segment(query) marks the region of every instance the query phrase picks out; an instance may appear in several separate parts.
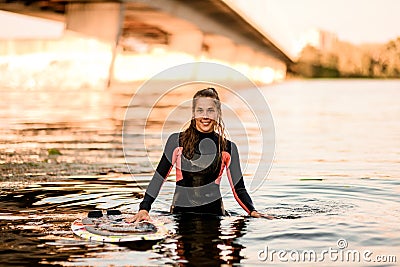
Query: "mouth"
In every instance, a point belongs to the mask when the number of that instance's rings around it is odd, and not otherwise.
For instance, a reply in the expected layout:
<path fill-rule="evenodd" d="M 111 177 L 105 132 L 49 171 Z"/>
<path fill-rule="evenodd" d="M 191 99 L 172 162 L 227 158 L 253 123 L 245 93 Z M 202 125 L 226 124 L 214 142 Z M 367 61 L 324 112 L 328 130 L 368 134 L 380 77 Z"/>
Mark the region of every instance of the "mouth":
<path fill-rule="evenodd" d="M 200 121 L 203 126 L 209 126 L 210 125 L 212 121 L 210 120 L 202 120 Z"/>

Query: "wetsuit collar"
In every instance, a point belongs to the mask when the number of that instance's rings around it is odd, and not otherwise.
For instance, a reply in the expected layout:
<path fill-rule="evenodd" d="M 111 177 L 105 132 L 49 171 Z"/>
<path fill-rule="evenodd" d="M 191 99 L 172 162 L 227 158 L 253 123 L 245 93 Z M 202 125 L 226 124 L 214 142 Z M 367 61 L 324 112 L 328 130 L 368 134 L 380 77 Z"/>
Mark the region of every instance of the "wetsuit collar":
<path fill-rule="evenodd" d="M 208 138 L 206 137 L 210 138 L 214 136 L 215 136 L 216 133 L 213 131 L 208 133 L 200 132 L 199 130 L 195 129 L 196 133 L 198 134 L 200 138 Z"/>

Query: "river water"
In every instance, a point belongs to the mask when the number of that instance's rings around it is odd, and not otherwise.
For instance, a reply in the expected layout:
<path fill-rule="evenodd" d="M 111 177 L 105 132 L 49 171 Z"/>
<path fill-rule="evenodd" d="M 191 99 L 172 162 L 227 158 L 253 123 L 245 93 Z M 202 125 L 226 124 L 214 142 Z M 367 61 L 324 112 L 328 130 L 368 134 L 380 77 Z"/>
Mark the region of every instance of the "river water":
<path fill-rule="evenodd" d="M 241 264 L 245 266 L 271 264 L 284 265 L 296 262 L 300 266 L 309 266 L 312 262 L 301 258 L 305 251 L 315 251 L 317 265 L 396 266 L 400 264 L 400 122 L 400 81 L 382 80 L 312 80 L 308 81 L 290 81 L 259 88 L 268 102 L 273 117 L 275 133 L 275 155 L 268 177 L 253 187 L 255 164 L 270 164 L 256 161 L 260 153 L 252 153 L 251 148 L 263 145 L 250 134 L 258 129 L 253 117 L 240 113 L 227 112 L 224 118 L 227 129 L 241 151 L 245 180 L 257 210 L 276 216 L 274 220 L 248 218 L 228 190 L 224 197 L 224 207 L 232 213 L 231 217 L 178 217 L 167 214 L 174 186 L 172 175 L 164 185 L 157 200 L 154 204 L 152 214 L 169 218 L 175 234 L 158 243 L 109 244 L 91 243 L 73 236 L 69 228 L 74 219 L 84 217 L 88 210 L 117 208 L 127 212 L 135 212 L 162 150 L 164 139 L 160 138 L 160 132 L 179 131 L 186 116 L 166 126 L 164 122 L 175 102 L 168 100 L 153 107 L 154 115 L 146 126 L 146 148 L 139 145 L 144 137 L 140 132 L 131 134 L 130 149 L 123 148 L 121 132 L 125 113 L 133 92 L 118 90 L 81 90 L 77 91 L 47 90 L 27 91 L 1 88 L 0 117 L 0 149 L 2 172 L 0 202 L 0 264 L 7 266 L 41 265 L 46 266 L 114 266 L 201 265 L 208 266 Z M 238 116 L 250 135 L 235 131 L 231 116 Z M 170 98 L 181 102 L 193 95 L 180 92 Z M 123 150 L 128 151 L 131 175 L 127 171 Z M 48 149 L 57 149 L 62 155 L 51 155 Z M 222 100 L 227 104 L 235 102 L 228 96 Z M 181 106 L 178 111 L 187 111 L 188 106 Z M 100 172 L 90 172 L 93 166 Z M 143 119 L 138 111 L 137 120 Z"/>

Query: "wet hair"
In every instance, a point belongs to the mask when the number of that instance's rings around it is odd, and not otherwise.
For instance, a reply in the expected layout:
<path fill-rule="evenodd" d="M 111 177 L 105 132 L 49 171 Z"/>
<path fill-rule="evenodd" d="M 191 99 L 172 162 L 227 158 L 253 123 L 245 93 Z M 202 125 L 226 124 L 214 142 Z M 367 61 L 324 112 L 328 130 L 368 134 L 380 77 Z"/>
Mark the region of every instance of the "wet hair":
<path fill-rule="evenodd" d="M 192 104 L 192 110 L 193 116 L 190 123 L 189 127 L 180 135 L 180 143 L 183 148 L 183 154 L 186 158 L 191 159 L 193 158 L 195 147 L 199 140 L 199 134 L 196 128 L 196 121 L 194 117 L 194 113 L 196 106 L 198 98 L 203 97 L 213 98 L 217 109 L 217 116 L 216 123 L 214 131 L 218 134 L 218 154 L 220 155 L 226 148 L 226 142 L 224 130 L 225 130 L 224 124 L 222 119 L 221 104 L 217 91 L 214 88 L 210 87 L 208 88 L 197 91 L 193 97 Z"/>

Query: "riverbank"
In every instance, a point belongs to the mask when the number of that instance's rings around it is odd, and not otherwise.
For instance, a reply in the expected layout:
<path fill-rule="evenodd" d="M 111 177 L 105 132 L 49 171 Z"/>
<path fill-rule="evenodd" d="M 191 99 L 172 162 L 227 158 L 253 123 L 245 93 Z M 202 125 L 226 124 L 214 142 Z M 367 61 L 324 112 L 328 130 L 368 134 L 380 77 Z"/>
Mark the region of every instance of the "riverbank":
<path fill-rule="evenodd" d="M 122 165 L 102 164 L 69 163 L 62 162 L 58 163 L 35 162 L 31 162 L 14 163 L 4 163 L 0 164 L 0 182 L 2 188 L 18 187 L 33 183 L 40 182 L 56 181 L 64 177 L 77 176 L 90 176 L 114 174 L 129 174 L 128 168 Z"/>

